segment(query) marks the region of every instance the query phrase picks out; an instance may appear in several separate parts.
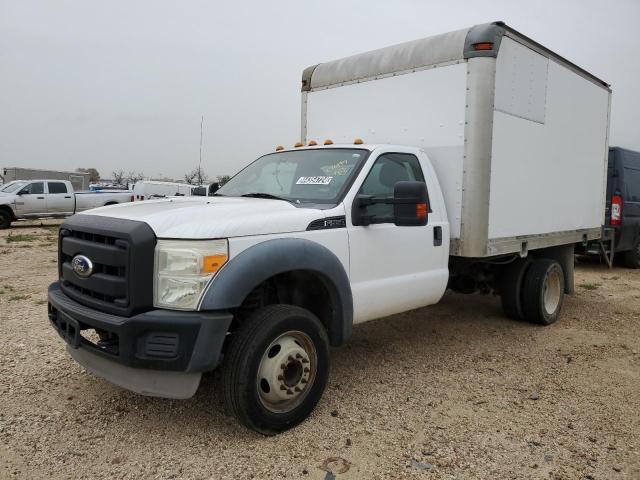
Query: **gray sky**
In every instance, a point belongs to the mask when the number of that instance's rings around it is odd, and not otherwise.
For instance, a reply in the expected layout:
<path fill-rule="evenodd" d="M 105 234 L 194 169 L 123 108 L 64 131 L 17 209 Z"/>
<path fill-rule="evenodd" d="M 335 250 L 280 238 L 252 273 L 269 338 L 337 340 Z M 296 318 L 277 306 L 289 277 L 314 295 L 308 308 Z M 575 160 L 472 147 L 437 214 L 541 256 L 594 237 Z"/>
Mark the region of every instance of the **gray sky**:
<path fill-rule="evenodd" d="M 231 174 L 278 144 L 292 145 L 299 137 L 300 72 L 308 65 L 372 49 L 500 19 L 613 85 L 611 144 L 640 150 L 640 28 L 640 0 L 435 1 L 325 0 L 226 2 L 146 0 L 126 1 L 0 0 L 0 165 L 63 169 L 95 166 L 105 178 L 115 169 L 142 171 L 151 176 L 162 174 L 178 178 L 198 164 L 200 116 L 205 115 L 203 165 L 209 175 Z"/>

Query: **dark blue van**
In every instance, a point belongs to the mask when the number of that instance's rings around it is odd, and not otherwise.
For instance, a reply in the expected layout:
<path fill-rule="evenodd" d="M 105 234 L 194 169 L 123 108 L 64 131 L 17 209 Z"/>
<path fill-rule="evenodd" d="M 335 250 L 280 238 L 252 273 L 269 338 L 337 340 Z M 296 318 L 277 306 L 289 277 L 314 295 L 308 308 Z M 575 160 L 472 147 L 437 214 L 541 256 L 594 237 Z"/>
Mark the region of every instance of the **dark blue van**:
<path fill-rule="evenodd" d="M 640 268 L 640 152 L 630 150 L 618 147 L 611 147 L 609 151 L 606 208 L 605 222 L 607 227 L 613 227 L 615 231 L 615 250 L 616 256 L 621 255 L 626 266 L 633 268 Z"/>

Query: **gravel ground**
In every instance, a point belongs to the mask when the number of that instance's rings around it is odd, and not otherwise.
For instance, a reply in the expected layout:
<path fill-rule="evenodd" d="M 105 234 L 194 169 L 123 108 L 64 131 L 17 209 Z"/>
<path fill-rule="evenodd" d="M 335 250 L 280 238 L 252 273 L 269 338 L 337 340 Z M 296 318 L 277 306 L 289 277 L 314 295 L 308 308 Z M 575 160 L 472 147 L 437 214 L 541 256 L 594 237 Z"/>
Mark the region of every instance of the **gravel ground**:
<path fill-rule="evenodd" d="M 68 356 L 61 340 L 46 322 L 46 286 L 56 278 L 55 222 L 35 222 L 0 232 L 0 319 L 3 341 L 0 351 L 0 478 L 334 478 L 322 468 L 330 469 L 337 479 L 384 478 L 465 478 L 640 479 L 640 271 L 605 267 L 596 263 L 579 265 L 576 273 L 577 293 L 567 298 L 560 322 L 547 328 L 505 320 L 495 297 L 447 295 L 439 305 L 356 326 L 350 344 L 332 352 L 333 367 L 329 387 L 311 418 L 294 430 L 267 439 L 241 427 L 223 411 L 218 374 L 207 375 L 193 400 L 177 401 L 149 398 L 129 393 L 87 373 Z"/>

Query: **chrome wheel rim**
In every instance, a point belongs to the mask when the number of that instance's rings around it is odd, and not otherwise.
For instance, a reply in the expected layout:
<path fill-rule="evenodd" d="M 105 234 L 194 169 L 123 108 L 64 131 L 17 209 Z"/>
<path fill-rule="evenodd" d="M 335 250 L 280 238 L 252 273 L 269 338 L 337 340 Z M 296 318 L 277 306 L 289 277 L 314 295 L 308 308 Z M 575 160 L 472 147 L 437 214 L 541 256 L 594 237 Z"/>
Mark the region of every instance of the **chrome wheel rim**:
<path fill-rule="evenodd" d="M 546 277 L 543 288 L 543 300 L 545 311 L 550 315 L 556 312 L 560 302 L 562 285 L 560 273 L 557 269 L 552 269 Z"/>
<path fill-rule="evenodd" d="M 316 377 L 317 363 L 317 355 L 315 347 L 310 337 L 303 332 L 295 331 L 290 331 L 281 335 L 268 346 L 263 355 L 258 370 L 256 385 L 259 397 L 264 407 L 273 412 L 280 413 L 290 411 L 299 405 L 307 395 Z"/>

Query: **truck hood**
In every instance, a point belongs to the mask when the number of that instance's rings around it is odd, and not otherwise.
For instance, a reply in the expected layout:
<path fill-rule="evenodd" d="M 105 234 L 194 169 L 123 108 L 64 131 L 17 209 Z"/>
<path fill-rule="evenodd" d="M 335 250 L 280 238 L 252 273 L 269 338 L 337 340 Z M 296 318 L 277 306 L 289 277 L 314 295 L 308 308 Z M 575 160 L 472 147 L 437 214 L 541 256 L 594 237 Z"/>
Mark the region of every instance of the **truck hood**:
<path fill-rule="evenodd" d="M 145 222 L 152 228 L 158 238 L 183 238 L 187 239 L 224 238 L 304 231 L 313 220 L 325 218 L 323 210 L 312 208 L 299 208 L 286 201 L 264 199 L 229 197 L 203 197 L 199 198 L 189 197 L 145 201 L 102 207 L 81 213 L 81 215 L 104 216 Z"/>

